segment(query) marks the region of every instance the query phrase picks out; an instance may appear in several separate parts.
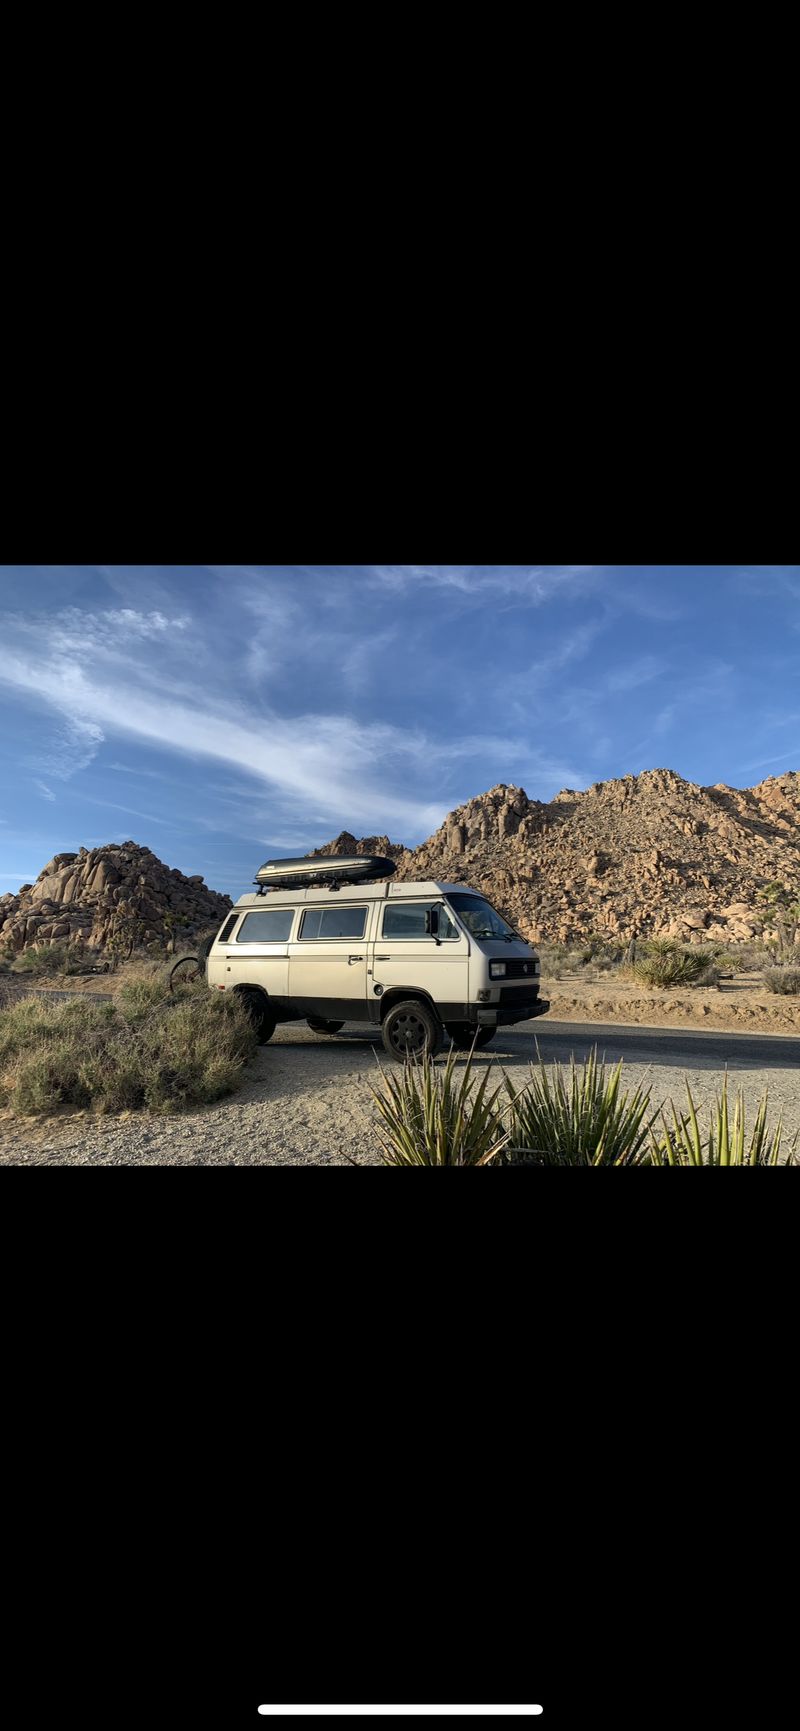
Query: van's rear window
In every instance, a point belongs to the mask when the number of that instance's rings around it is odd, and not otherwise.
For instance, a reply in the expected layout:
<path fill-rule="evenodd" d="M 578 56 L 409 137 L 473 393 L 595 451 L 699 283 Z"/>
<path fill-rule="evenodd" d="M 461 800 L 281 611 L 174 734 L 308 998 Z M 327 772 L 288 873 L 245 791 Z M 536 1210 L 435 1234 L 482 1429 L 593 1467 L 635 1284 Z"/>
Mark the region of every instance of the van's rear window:
<path fill-rule="evenodd" d="M 294 909 L 276 909 L 252 912 L 246 915 L 237 933 L 235 942 L 240 943 L 265 942 L 278 942 L 287 940 L 291 931 L 294 915 Z"/>
<path fill-rule="evenodd" d="M 362 937 L 365 930 L 367 911 L 365 907 L 349 907 L 345 905 L 340 907 L 309 908 L 304 914 L 300 936 L 301 940 L 345 938 L 349 939 Z"/>

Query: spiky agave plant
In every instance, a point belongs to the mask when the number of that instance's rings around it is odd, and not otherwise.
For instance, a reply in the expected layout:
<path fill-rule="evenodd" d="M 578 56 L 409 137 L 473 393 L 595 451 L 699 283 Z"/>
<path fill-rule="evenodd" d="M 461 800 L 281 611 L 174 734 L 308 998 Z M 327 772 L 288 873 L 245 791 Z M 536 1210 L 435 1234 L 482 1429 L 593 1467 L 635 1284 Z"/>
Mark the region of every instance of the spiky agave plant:
<path fill-rule="evenodd" d="M 372 1087 L 382 1128 L 379 1138 L 384 1164 L 395 1166 L 460 1166 L 485 1165 L 494 1160 L 509 1140 L 496 1104 L 502 1084 L 487 1094 L 490 1071 L 487 1067 L 479 1084 L 475 1085 L 472 1072 L 473 1050 L 456 1074 L 456 1051 L 452 1048 L 444 1069 L 437 1069 L 428 1055 L 404 1064 L 402 1072 L 387 1076 L 379 1062 L 384 1091 Z"/>
<path fill-rule="evenodd" d="M 761 1099 L 749 1141 L 746 1137 L 745 1109 L 742 1091 L 737 1093 L 732 1121 L 729 1114 L 726 1073 L 722 1091 L 712 1106 L 707 1138 L 702 1137 L 688 1079 L 686 1085 L 689 1107 L 688 1114 L 679 1116 L 674 1104 L 670 1102 L 673 1123 L 669 1125 L 662 1109 L 661 1116 L 662 1129 L 656 1134 L 650 1130 L 650 1148 L 639 1163 L 663 1166 L 770 1166 L 799 1164 L 796 1156 L 797 1132 L 788 1146 L 785 1161 L 780 1159 L 783 1135 L 782 1119 L 773 1129 L 767 1126 L 767 1093 Z"/>
<path fill-rule="evenodd" d="M 599 1063 L 595 1046 L 579 1069 L 572 1057 L 569 1073 L 560 1065 L 553 1065 L 551 1076 L 535 1041 L 538 1069 L 532 1066 L 530 1080 L 518 1091 L 506 1077 L 507 1112 L 510 1140 L 502 1164 L 531 1164 L 557 1166 L 633 1165 L 647 1144 L 647 1136 L 657 1112 L 647 1119 L 651 1090 L 640 1087 L 633 1093 L 620 1093 L 622 1058 L 607 1076 L 605 1061 Z"/>

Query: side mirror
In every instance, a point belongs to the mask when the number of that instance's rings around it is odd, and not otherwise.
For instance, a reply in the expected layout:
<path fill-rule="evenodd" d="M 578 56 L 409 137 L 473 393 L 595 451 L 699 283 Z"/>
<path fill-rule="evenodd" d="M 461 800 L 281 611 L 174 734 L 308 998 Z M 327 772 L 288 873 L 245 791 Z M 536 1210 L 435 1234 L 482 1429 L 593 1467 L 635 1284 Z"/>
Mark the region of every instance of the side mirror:
<path fill-rule="evenodd" d="M 426 910 L 425 917 L 425 929 L 426 935 L 431 935 L 438 946 L 441 942 L 438 933 L 439 913 L 437 908 Z"/>

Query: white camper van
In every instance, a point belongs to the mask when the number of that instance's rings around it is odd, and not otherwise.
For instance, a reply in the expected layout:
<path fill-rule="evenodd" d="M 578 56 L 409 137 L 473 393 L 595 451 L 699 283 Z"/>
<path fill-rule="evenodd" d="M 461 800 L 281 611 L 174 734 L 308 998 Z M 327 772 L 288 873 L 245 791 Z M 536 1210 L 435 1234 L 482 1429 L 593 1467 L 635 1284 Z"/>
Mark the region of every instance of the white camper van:
<path fill-rule="evenodd" d="M 346 1022 L 374 1024 L 393 1059 L 436 1054 L 445 1039 L 461 1048 L 488 1043 L 497 1028 L 543 1014 L 550 1004 L 539 997 L 539 961 L 534 949 L 514 930 L 481 893 L 460 884 L 388 881 L 394 862 L 378 856 L 321 857 L 268 862 L 257 874 L 258 892 L 241 896 L 207 952 L 206 969 L 209 988 L 243 994 L 264 1042 L 279 1022 L 304 1019 L 314 1031 L 334 1035 Z"/>

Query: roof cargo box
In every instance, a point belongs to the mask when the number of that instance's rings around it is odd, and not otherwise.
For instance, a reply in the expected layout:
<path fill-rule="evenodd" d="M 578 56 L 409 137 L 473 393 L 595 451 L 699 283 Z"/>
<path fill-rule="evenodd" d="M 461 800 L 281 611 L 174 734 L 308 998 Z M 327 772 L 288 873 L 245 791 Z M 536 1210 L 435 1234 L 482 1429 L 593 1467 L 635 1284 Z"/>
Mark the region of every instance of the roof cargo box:
<path fill-rule="evenodd" d="M 316 885 L 336 886 L 347 884 L 364 884 L 388 877 L 396 871 L 395 863 L 387 857 L 358 855 L 307 857 L 267 861 L 257 872 L 255 882 L 265 889 L 300 889 Z"/>

